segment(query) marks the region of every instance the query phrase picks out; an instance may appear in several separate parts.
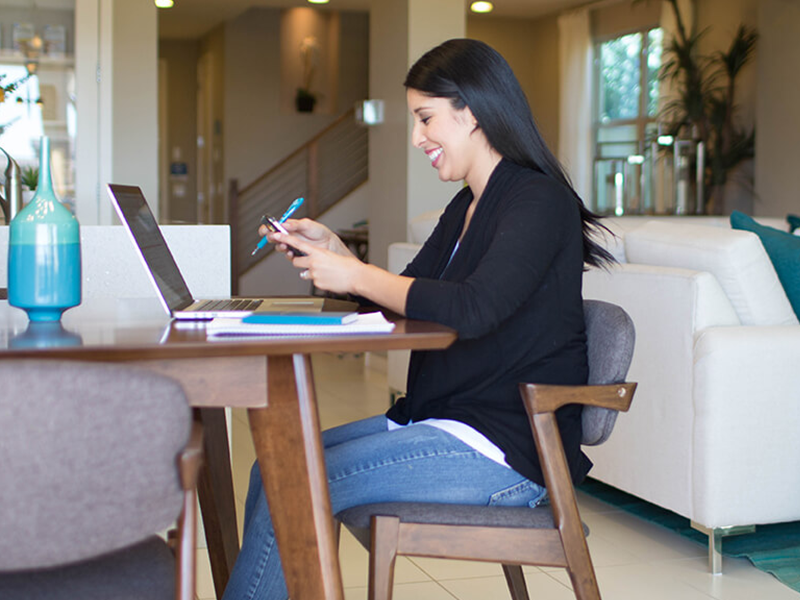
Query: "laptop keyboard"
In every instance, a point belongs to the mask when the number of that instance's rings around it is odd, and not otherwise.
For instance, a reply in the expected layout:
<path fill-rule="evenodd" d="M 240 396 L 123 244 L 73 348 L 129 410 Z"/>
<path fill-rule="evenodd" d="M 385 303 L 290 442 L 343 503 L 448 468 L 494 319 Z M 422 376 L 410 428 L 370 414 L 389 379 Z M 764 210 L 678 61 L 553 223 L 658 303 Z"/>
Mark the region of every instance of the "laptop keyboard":
<path fill-rule="evenodd" d="M 252 311 L 256 309 L 262 304 L 262 300 L 234 299 L 236 300 L 210 300 L 205 302 L 194 309 L 194 311 L 204 312 L 225 311 Z"/>

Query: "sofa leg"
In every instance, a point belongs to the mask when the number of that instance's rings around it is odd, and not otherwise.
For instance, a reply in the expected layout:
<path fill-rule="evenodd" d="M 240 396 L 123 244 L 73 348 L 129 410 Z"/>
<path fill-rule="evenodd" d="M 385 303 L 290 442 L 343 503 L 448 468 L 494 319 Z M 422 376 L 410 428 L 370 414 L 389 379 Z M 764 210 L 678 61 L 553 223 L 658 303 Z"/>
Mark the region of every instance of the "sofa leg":
<path fill-rule="evenodd" d="M 708 537 L 709 561 L 709 569 L 712 574 L 717 575 L 722 575 L 722 541 L 724 537 L 755 532 L 756 526 L 754 525 L 733 526 L 714 528 L 708 528 L 691 520 L 691 527 L 707 535 Z"/>

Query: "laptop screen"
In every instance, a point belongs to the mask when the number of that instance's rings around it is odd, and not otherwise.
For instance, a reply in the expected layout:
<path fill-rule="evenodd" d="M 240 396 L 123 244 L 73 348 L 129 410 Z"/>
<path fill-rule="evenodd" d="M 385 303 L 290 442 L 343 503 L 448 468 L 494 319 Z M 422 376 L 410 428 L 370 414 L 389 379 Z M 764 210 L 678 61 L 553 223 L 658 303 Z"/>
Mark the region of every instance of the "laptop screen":
<path fill-rule="evenodd" d="M 135 186 L 109 184 L 108 188 L 112 201 L 120 218 L 131 235 L 140 255 L 151 278 L 167 307 L 172 312 L 184 309 L 193 303 L 193 299 L 189 289 L 174 259 L 140 188 Z"/>

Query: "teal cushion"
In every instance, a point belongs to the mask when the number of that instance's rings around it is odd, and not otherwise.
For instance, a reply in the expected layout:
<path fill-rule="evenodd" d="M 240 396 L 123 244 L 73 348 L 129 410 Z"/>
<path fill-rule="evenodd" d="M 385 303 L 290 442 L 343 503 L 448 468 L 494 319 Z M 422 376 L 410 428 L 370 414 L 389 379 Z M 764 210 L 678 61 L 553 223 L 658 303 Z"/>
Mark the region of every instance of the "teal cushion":
<path fill-rule="evenodd" d="M 734 211 L 730 216 L 731 225 L 734 229 L 747 230 L 758 235 L 774 267 L 780 281 L 796 315 L 800 318 L 800 237 L 758 223 L 750 217 L 738 211 Z"/>
<path fill-rule="evenodd" d="M 787 221 L 789 225 L 789 230 L 792 234 L 796 229 L 800 228 L 800 216 L 792 214 L 787 214 Z"/>

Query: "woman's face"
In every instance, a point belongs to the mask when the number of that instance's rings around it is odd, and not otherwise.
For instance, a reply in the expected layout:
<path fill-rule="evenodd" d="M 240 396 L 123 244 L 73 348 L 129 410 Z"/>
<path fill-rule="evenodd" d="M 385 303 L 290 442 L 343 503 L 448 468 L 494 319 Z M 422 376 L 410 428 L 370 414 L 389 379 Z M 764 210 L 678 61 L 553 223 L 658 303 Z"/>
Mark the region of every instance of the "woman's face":
<path fill-rule="evenodd" d="M 449 99 L 428 96 L 414 89 L 407 89 L 407 101 L 409 110 L 414 120 L 412 135 L 412 144 L 425 152 L 442 181 L 454 181 L 469 180 L 470 173 L 475 170 L 476 164 L 483 156 L 482 151 L 487 145 L 481 131 L 477 128 L 477 123 L 468 106 L 458 111 L 453 107 Z"/>

